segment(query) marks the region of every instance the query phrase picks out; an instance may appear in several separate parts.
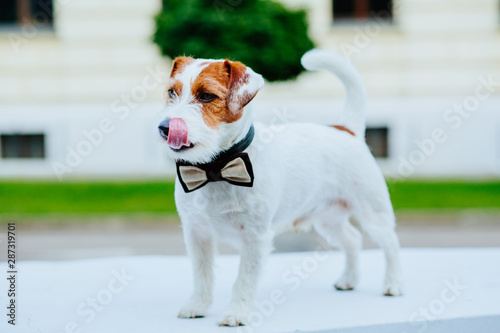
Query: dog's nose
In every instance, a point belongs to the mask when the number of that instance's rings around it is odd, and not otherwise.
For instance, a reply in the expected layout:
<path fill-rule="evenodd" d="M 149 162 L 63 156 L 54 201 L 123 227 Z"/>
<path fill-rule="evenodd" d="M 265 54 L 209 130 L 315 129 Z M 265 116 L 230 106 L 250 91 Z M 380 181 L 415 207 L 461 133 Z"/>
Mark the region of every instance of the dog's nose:
<path fill-rule="evenodd" d="M 168 138 L 169 128 L 170 118 L 167 118 L 159 124 L 158 128 L 160 133 L 163 137 L 167 139 Z"/>

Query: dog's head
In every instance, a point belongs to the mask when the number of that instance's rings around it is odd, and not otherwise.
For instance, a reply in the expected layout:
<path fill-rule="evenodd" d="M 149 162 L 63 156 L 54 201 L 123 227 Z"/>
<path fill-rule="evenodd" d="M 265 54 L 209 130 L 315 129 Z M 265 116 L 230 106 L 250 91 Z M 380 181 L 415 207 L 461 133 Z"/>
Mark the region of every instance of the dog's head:
<path fill-rule="evenodd" d="M 241 134 L 245 125 L 249 120 L 249 115 L 243 111 L 245 106 L 252 100 L 264 84 L 263 78 L 248 67 L 239 62 L 220 60 L 194 59 L 190 57 L 179 57 L 174 60 L 167 91 L 167 105 L 166 110 L 167 118 L 159 124 L 160 135 L 167 141 L 169 154 L 174 159 L 200 163 L 209 162 L 214 155 L 229 148 Z"/>

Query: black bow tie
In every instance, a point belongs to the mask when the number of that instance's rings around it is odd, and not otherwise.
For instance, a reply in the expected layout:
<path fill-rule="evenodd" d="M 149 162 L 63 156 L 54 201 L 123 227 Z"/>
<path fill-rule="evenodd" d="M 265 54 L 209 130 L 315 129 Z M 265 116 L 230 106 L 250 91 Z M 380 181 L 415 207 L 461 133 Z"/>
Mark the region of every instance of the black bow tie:
<path fill-rule="evenodd" d="M 192 163 L 184 161 L 176 161 L 177 173 L 180 182 L 185 192 L 188 193 L 196 190 L 204 186 L 210 182 L 225 181 L 233 185 L 248 187 L 253 187 L 254 176 L 251 162 L 248 154 L 242 152 L 251 144 L 255 132 L 253 124 L 244 139 L 234 145 L 230 148 L 216 155 L 211 162 L 203 164 Z"/>

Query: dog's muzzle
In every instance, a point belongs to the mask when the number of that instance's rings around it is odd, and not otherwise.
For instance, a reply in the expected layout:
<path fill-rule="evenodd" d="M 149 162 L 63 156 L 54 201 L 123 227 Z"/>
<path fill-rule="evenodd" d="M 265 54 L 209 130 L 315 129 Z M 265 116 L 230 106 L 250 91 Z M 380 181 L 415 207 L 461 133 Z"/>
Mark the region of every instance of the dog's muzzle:
<path fill-rule="evenodd" d="M 158 128 L 161 136 L 166 140 L 168 140 L 170 118 L 167 118 L 159 124 Z"/>
<path fill-rule="evenodd" d="M 173 151 L 178 152 L 195 147 L 193 143 L 189 142 L 188 137 L 188 128 L 184 121 L 180 118 L 166 118 L 158 127 L 161 137 L 166 140 L 168 145 Z"/>

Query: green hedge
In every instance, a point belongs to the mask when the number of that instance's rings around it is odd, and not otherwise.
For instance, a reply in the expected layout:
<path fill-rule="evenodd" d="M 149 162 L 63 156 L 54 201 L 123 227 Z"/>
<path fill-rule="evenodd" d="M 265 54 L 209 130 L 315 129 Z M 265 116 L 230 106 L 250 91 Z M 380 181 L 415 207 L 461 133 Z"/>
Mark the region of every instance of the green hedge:
<path fill-rule="evenodd" d="M 264 76 L 269 81 L 293 79 L 304 70 L 300 63 L 301 56 L 315 46 L 306 33 L 308 28 L 305 11 L 301 10 L 291 11 L 278 2 L 267 0 L 163 0 L 163 10 L 156 16 L 156 31 L 154 35 L 154 42 L 159 46 L 162 53 L 172 58 L 182 55 L 192 56 L 198 58 L 223 59 L 237 60 L 242 62 Z"/>

